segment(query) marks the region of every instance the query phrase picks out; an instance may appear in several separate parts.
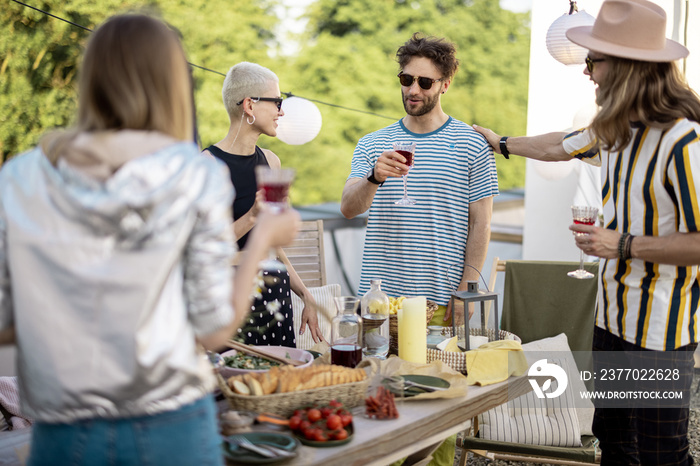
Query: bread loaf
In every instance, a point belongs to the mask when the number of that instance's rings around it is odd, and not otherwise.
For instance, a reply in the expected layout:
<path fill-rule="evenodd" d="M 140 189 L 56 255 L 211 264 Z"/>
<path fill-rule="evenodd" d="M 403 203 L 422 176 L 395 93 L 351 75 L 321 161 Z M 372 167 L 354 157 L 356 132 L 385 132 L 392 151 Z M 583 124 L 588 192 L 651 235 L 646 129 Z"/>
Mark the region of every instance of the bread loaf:
<path fill-rule="evenodd" d="M 307 390 L 328 386 L 357 382 L 366 379 L 367 375 L 363 369 L 353 369 L 336 365 L 314 365 L 303 368 L 296 368 L 287 365 L 272 368 L 264 373 L 252 373 L 230 377 L 227 381 L 228 386 L 237 394 L 258 396 L 276 393 L 287 393 L 296 391 Z M 248 388 L 250 393 L 244 393 L 245 390 L 235 390 L 240 384 Z"/>

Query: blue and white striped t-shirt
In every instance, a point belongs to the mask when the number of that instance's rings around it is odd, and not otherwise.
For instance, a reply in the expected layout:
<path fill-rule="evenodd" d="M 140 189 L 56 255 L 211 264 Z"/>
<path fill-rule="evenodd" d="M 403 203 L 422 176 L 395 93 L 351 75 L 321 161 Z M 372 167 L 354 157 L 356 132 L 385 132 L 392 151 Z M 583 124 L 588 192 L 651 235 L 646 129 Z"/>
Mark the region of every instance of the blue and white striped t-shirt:
<path fill-rule="evenodd" d="M 381 279 L 383 290 L 390 296 L 423 296 L 443 306 L 448 303 L 453 287 L 459 283 L 464 267 L 464 254 L 468 233 L 469 203 L 498 194 L 497 174 L 492 149 L 483 137 L 466 124 L 450 117 L 444 125 L 434 132 L 422 134 L 412 133 L 400 121 L 363 137 L 358 143 L 353 156 L 350 178 L 363 177 L 375 163 L 381 153 L 392 149 L 394 141 L 416 141 L 414 164 L 408 177 L 408 195 L 418 202 L 412 206 L 401 206 L 393 204 L 404 195 L 402 178 L 390 178 L 378 189 L 370 208 L 364 248 L 359 296 L 368 292 L 371 279 Z"/>

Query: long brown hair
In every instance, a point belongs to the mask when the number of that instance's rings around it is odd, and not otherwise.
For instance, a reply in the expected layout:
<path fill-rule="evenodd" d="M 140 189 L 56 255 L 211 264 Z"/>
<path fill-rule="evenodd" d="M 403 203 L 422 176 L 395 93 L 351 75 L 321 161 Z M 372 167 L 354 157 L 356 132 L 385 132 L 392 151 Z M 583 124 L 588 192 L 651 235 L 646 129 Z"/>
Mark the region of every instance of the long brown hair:
<path fill-rule="evenodd" d="M 700 122 L 700 98 L 689 86 L 675 62 L 646 62 L 606 56 L 608 68 L 603 83 L 599 83 L 599 92 L 597 101 L 601 108 L 591 124 L 591 129 L 607 150 L 622 150 L 631 140 L 630 115 L 634 114 L 639 121 L 647 126 L 666 128 L 672 126 L 677 119 L 684 118 Z"/>
<path fill-rule="evenodd" d="M 193 133 L 193 119 L 191 89 L 188 67 L 183 50 L 175 32 L 167 27 L 163 22 L 145 15 L 127 14 L 112 17 L 94 32 L 89 41 L 82 64 L 79 89 L 80 93 L 77 129 L 87 131 L 130 129 L 158 131 L 183 140 L 191 140 Z"/>

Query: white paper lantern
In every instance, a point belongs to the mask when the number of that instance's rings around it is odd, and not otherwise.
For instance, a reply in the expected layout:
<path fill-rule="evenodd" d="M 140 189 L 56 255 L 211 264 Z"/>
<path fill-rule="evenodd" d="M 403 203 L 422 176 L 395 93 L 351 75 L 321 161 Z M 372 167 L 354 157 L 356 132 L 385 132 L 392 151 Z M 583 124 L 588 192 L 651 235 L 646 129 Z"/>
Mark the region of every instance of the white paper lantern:
<path fill-rule="evenodd" d="M 286 143 L 292 145 L 301 145 L 309 142 L 317 136 L 322 126 L 322 119 L 321 112 L 313 102 L 299 97 L 292 96 L 283 100 L 282 109 L 285 115 L 279 119 L 279 125 L 277 129 L 277 138 Z"/>
<path fill-rule="evenodd" d="M 587 49 L 577 45 L 570 41 L 566 36 L 566 31 L 573 27 L 593 25 L 595 18 L 582 10 L 581 11 L 563 15 L 553 22 L 547 33 L 546 40 L 546 45 L 549 52 L 557 61 L 567 65 L 574 65 L 583 64 L 587 55 Z"/>

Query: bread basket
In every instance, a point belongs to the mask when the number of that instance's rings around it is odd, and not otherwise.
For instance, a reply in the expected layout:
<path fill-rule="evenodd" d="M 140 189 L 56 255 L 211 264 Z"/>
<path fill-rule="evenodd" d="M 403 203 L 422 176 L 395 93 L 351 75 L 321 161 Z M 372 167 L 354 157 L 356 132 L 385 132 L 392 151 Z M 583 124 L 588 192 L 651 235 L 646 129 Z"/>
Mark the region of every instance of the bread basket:
<path fill-rule="evenodd" d="M 308 390 L 272 394 L 260 396 L 245 396 L 234 393 L 221 375 L 216 374 L 219 387 L 233 409 L 257 412 L 266 412 L 288 417 L 298 408 L 315 404 L 326 404 L 332 400 L 339 400 L 347 409 L 363 404 L 369 380 L 367 379 L 362 381 L 343 384 L 332 385 Z"/>
<path fill-rule="evenodd" d="M 427 351 L 427 362 L 430 363 L 435 360 L 440 360 L 455 370 L 467 374 L 466 357 L 464 352 L 448 352 L 436 349 L 429 348 Z M 471 336 L 487 336 L 490 342 L 496 340 L 496 330 L 491 328 L 470 328 L 469 332 Z M 503 330 L 497 330 L 501 340 L 514 340 L 521 343 L 521 339 L 513 333 Z M 453 336 L 451 327 L 447 327 L 443 329 L 443 335 L 451 338 Z"/>
<path fill-rule="evenodd" d="M 395 313 L 390 316 L 390 343 L 389 354 L 398 355 L 398 317 Z M 426 324 L 429 324 L 433 316 L 438 308 L 438 304 L 432 301 L 428 300 L 426 310 Z"/>

